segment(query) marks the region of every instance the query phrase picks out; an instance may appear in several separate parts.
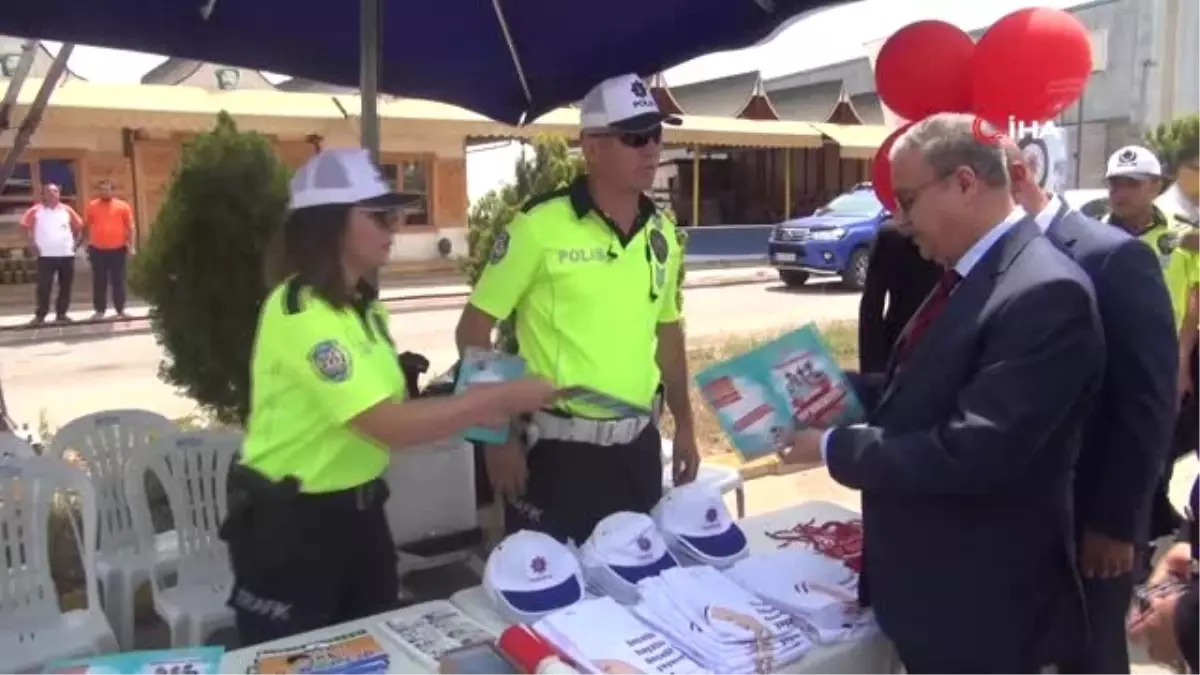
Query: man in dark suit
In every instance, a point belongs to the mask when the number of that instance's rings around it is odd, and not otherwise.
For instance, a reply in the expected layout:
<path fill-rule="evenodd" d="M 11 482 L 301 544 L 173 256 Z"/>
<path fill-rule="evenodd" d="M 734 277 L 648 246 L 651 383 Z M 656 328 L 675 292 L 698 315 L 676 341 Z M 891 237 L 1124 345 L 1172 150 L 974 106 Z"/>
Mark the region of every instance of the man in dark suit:
<path fill-rule="evenodd" d="M 1033 217 L 1045 235 L 1085 271 L 1093 283 L 1103 324 L 1107 354 L 1105 376 L 1097 404 L 1086 427 L 1076 471 L 1075 502 L 1080 560 L 1090 631 L 1089 645 L 1081 658 L 1064 663 L 1063 668 L 1076 673 L 1130 673 L 1125 623 L 1133 592 L 1135 560 L 1138 549 L 1148 541 L 1150 500 L 1163 472 L 1174 423 L 1178 362 L 1173 310 L 1158 260 L 1151 249 L 1121 230 L 1096 221 L 1068 208 L 1058 197 L 1045 194 L 1035 180 L 1015 142 L 1004 140 L 1015 200 Z"/>
<path fill-rule="evenodd" d="M 880 229 L 872 246 L 865 286 L 861 295 L 859 311 L 859 359 L 861 372 L 883 372 L 892 349 L 901 332 L 936 283 L 942 272 L 940 265 L 922 258 L 916 246 L 894 221 Z"/>
<path fill-rule="evenodd" d="M 1040 233 L 1036 223 L 1013 204 L 1004 153 L 971 115 L 939 114 L 915 124 L 898 140 L 892 152 L 892 171 L 899 205 L 924 256 L 942 264 L 948 271 L 906 328 L 884 377 L 861 376 L 858 389 L 870 411 L 866 425 L 797 432 L 784 460 L 803 465 L 825 464 L 835 481 L 863 492 L 864 565 L 861 589 L 909 672 L 962 673 L 1037 672 L 1078 651 L 1086 632 L 1074 544 L 1071 475 L 1086 412 L 1090 409 L 1104 370 L 1104 342 L 1091 284 L 1084 273 Z"/>

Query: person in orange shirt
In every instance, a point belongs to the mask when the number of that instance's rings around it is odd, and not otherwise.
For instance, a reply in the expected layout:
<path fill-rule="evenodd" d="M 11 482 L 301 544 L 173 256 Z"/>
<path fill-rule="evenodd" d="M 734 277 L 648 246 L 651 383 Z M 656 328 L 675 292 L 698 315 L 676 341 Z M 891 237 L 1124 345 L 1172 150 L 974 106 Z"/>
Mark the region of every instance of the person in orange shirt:
<path fill-rule="evenodd" d="M 89 203 L 85 211 L 86 233 L 88 244 L 88 254 L 92 269 L 94 320 L 102 319 L 106 315 L 108 288 L 111 284 L 113 306 L 119 318 L 127 318 L 125 311 L 126 296 L 125 283 L 127 257 L 131 247 L 134 230 L 133 210 L 128 203 L 113 196 L 113 183 L 105 179 L 98 186 L 100 196 Z"/>

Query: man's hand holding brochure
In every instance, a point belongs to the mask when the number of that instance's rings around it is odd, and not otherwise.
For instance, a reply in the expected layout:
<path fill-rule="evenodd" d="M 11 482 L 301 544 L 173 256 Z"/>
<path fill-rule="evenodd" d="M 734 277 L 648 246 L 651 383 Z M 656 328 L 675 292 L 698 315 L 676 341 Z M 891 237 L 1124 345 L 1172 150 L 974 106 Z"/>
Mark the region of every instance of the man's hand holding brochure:
<path fill-rule="evenodd" d="M 740 457 L 747 462 L 772 454 L 786 452 L 792 448 L 794 437 L 813 435 L 816 439 L 822 430 L 835 426 L 855 424 L 864 420 L 865 412 L 848 379 L 835 360 L 814 324 L 808 325 L 731 359 L 711 366 L 694 376 L 703 398 L 711 407 Z"/>

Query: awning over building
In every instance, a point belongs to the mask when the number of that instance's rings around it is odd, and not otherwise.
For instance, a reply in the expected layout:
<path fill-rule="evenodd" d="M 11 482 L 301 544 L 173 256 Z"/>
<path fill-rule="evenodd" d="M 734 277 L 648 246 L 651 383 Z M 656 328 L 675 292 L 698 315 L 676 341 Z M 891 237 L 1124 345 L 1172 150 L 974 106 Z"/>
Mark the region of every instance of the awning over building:
<path fill-rule="evenodd" d="M 361 106 L 358 96 L 264 90 L 215 91 L 199 87 L 92 83 L 74 80 L 55 89 L 44 117 L 46 125 L 78 127 L 143 128 L 196 133 L 211 128 L 217 113 L 223 110 L 233 115 L 243 129 L 282 135 L 333 135 L 353 125 Z M 381 132 L 386 135 L 439 135 L 457 137 L 527 138 L 547 133 L 575 136 L 579 133 L 577 108 L 561 108 L 524 127 L 511 127 L 455 106 L 417 99 L 399 99 L 379 102 Z M 783 148 L 820 147 L 823 135 L 808 123 L 751 120 L 685 115 L 683 125 L 666 129 L 666 143 L 732 147 Z M 42 84 L 40 80 L 26 80 L 18 98 L 18 115 L 23 115 Z"/>
<path fill-rule="evenodd" d="M 811 125 L 841 147 L 841 158 L 871 159 L 887 137 L 893 131 L 889 127 L 878 125 L 844 125 L 821 123 L 815 123 Z"/>

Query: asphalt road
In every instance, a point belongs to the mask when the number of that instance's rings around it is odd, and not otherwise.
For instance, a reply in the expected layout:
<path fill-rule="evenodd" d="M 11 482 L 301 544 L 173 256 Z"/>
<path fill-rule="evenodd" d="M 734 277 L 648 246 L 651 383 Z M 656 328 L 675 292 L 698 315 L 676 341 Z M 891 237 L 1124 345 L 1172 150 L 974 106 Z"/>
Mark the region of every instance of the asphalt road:
<path fill-rule="evenodd" d="M 53 429 L 79 416 L 106 409 L 131 408 L 153 410 L 171 417 L 182 417 L 196 410 L 194 404 L 157 378 L 157 368 L 164 355 L 151 335 L 119 335 L 93 339 L 56 340 L 27 345 L 7 346 L 0 350 L 0 369 L 6 401 L 14 418 L 33 427 L 43 415 Z M 797 291 L 787 290 L 776 282 L 756 284 L 687 289 L 684 294 L 689 337 L 705 339 L 723 333 L 759 332 L 814 321 L 855 319 L 859 295 L 842 290 L 834 284 L 818 283 Z M 426 354 L 437 373 L 451 366 L 455 358 L 452 333 L 460 311 L 459 307 L 393 314 L 390 329 L 401 349 Z"/>

